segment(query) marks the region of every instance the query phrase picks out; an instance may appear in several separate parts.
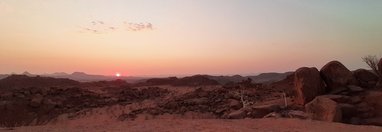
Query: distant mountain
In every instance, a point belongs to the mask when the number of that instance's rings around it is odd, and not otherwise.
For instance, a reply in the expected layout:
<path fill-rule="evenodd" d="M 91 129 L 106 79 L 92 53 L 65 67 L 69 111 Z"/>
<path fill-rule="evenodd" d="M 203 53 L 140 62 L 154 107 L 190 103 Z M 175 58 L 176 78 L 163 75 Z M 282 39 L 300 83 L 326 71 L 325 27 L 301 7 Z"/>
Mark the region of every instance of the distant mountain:
<path fill-rule="evenodd" d="M 284 79 L 289 75 L 293 74 L 295 72 L 287 72 L 283 73 L 262 73 L 256 76 L 246 76 L 250 78 L 255 82 L 260 83 L 269 83 L 283 80 Z"/>
<path fill-rule="evenodd" d="M 97 75 L 93 75 L 82 72 L 73 72 L 72 74 L 68 74 L 63 72 L 56 72 L 58 73 L 48 74 L 44 74 L 40 76 L 59 78 L 66 78 L 82 82 L 100 81 L 109 81 L 119 79 L 124 80 L 127 82 L 131 83 L 136 82 L 142 79 L 146 79 L 147 78 L 139 77 L 131 77 L 125 76 L 119 77 L 111 76 Z"/>
<path fill-rule="evenodd" d="M 0 90 L 7 90 L 15 88 L 32 87 L 38 87 L 42 86 L 46 87 L 57 86 L 72 86 L 80 84 L 79 82 L 73 80 L 67 79 L 61 79 L 49 77 L 45 77 L 37 76 L 33 77 L 25 75 L 17 75 L 13 74 L 9 76 L 0 80 Z"/>
<path fill-rule="evenodd" d="M 149 77 L 139 77 L 125 76 L 119 77 L 111 76 L 97 75 L 93 75 L 82 72 L 74 72 L 70 74 L 63 72 L 55 72 L 57 73 L 48 74 L 44 74 L 38 76 L 47 77 L 60 78 L 65 78 L 82 82 L 103 81 L 109 81 L 119 79 L 124 80 L 129 83 L 141 82 L 150 79 Z M 253 82 L 260 83 L 269 83 L 279 81 L 284 79 L 289 75 L 293 73 L 294 72 L 286 72 L 284 73 L 262 73 L 258 75 L 254 76 L 242 76 L 238 75 L 228 76 L 219 76 L 203 75 L 203 77 L 214 80 L 221 84 L 225 84 L 231 82 L 239 82 L 248 78 L 252 78 Z M 166 82 L 166 78 L 155 78 L 157 79 L 150 80 L 149 83 L 157 83 L 156 81 L 162 82 Z M 31 77 L 37 76 L 39 75 L 34 74 L 32 74 L 26 71 L 26 72 L 22 73 L 22 75 L 30 76 Z M 11 75 L 7 74 L 0 74 L 0 79 L 6 78 L 7 77 Z"/>
<path fill-rule="evenodd" d="M 22 73 L 22 75 L 31 76 L 29 77 L 35 76 L 37 75 L 34 75 L 26 71 Z"/>
<path fill-rule="evenodd" d="M 56 76 L 66 76 L 70 74 L 63 72 L 54 72 L 56 73 L 48 74 L 48 76 L 53 76 L 51 77 Z"/>
<path fill-rule="evenodd" d="M 208 78 L 215 80 L 221 84 L 225 84 L 231 82 L 237 83 L 238 82 L 242 82 L 240 81 L 245 80 L 248 78 L 239 75 L 227 76 L 212 76 L 208 75 Z"/>
<path fill-rule="evenodd" d="M 0 79 L 3 79 L 9 76 L 8 74 L 0 74 Z"/>
<path fill-rule="evenodd" d="M 284 73 L 262 73 L 258 75 L 254 76 L 242 76 L 238 75 L 230 76 L 208 76 L 209 78 L 217 81 L 221 84 L 225 84 L 229 82 L 235 82 L 235 83 L 239 82 L 243 80 L 247 80 L 245 79 L 250 78 L 252 79 L 252 82 L 259 83 L 270 83 L 280 81 L 284 79 L 289 75 L 293 74 L 293 72 L 286 72 Z"/>

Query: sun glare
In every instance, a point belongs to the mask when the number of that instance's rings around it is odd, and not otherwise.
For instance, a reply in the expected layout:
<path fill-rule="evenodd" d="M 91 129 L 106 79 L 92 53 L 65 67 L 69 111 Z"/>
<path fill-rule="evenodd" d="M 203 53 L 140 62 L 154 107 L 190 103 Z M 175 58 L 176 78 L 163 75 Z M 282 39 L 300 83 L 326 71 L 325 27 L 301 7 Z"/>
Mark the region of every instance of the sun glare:
<path fill-rule="evenodd" d="M 116 77 L 120 77 L 122 75 L 120 73 L 116 73 L 115 75 Z"/>

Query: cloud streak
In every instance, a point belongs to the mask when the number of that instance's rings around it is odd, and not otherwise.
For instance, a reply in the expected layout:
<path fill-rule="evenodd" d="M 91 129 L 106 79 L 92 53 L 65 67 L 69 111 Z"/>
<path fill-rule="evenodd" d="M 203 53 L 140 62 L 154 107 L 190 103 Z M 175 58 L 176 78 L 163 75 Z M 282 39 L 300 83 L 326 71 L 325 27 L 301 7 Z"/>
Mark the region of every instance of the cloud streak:
<path fill-rule="evenodd" d="M 153 25 L 152 23 L 146 22 L 142 22 L 136 23 L 138 22 L 132 22 L 124 21 L 117 25 L 113 25 L 106 22 L 105 21 L 95 20 L 96 21 L 91 21 L 88 25 L 84 26 L 80 26 L 81 30 L 80 32 L 87 33 L 94 33 L 98 34 L 114 32 L 119 31 L 132 32 L 149 31 L 154 30 Z"/>

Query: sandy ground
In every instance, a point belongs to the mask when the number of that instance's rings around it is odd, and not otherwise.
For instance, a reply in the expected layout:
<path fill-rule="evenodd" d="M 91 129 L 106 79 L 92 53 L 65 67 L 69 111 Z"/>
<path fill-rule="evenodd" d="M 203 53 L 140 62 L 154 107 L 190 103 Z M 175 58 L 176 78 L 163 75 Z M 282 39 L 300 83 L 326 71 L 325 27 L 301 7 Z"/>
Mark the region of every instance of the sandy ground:
<path fill-rule="evenodd" d="M 97 125 L 73 125 L 75 124 L 67 125 L 56 125 L 36 126 L 20 127 L 13 130 L 3 130 L 1 131 L 24 132 L 33 132 L 37 131 L 42 132 L 79 132 L 83 131 L 100 132 L 118 131 L 141 132 L 151 132 L 155 131 L 164 132 L 192 132 L 196 131 L 207 132 L 220 132 L 224 131 L 233 132 L 252 132 L 256 131 L 267 132 L 358 132 L 362 131 L 367 132 L 382 132 L 382 127 L 372 126 L 363 126 L 349 125 L 338 123 L 333 123 L 316 121 L 293 119 L 243 119 L 239 120 L 205 119 L 152 119 L 154 120 L 135 121 L 131 121 L 108 123 Z"/>

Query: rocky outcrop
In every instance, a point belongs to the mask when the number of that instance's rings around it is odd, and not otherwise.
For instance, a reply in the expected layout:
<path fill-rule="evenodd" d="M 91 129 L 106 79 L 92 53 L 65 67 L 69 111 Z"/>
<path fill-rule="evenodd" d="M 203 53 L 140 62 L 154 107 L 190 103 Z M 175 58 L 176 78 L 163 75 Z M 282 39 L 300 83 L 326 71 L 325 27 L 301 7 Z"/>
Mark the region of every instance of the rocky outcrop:
<path fill-rule="evenodd" d="M 380 78 L 382 78 L 382 58 L 381 58 L 378 64 L 378 69 L 380 73 L 379 74 Z"/>
<path fill-rule="evenodd" d="M 337 61 L 332 61 L 328 63 L 320 70 L 321 76 L 327 85 L 328 89 L 330 90 L 334 90 L 338 88 L 344 87 L 348 85 L 352 85 L 357 84 L 357 82 L 352 73 L 349 69 L 348 69 L 341 63 Z"/>
<path fill-rule="evenodd" d="M 294 80 L 294 87 L 297 93 L 296 102 L 303 105 L 309 102 L 315 98 L 317 96 L 325 93 L 325 89 L 324 84 L 320 76 L 320 74 L 317 68 L 311 68 L 303 67 L 296 70 Z"/>
<path fill-rule="evenodd" d="M 78 87 L 78 83 L 72 83 L 72 86 L 68 86 L 69 84 L 50 86 L 52 84 L 60 84 L 63 82 L 74 82 L 63 79 L 42 78 L 36 77 L 27 77 L 23 76 L 17 77 L 13 76 L 12 78 L 9 78 L 2 82 L 8 86 L 14 86 L 14 89 L 0 89 L 0 127 L 5 126 L 10 127 L 24 125 L 38 125 L 45 124 L 62 114 L 69 113 L 74 113 L 86 109 L 101 107 L 117 104 L 130 104 L 148 99 L 152 99 L 164 96 L 168 94 L 168 90 L 157 87 L 139 88 L 141 89 L 127 87 L 107 88 L 106 93 L 104 94 L 97 93 L 84 88 Z M 34 84 L 34 87 L 22 87 L 24 84 Z M 40 87 L 37 83 L 33 83 L 35 79 L 38 82 L 44 82 Z M 19 80 L 17 84 L 12 81 Z M 53 82 L 49 82 L 50 79 Z"/>
<path fill-rule="evenodd" d="M 360 86 L 366 88 L 374 88 L 376 85 L 378 81 L 378 76 L 374 73 L 370 71 L 363 69 L 360 69 L 353 71 L 353 73 L 355 77 L 359 83 Z"/>
<path fill-rule="evenodd" d="M 310 115 L 312 119 L 323 121 L 336 122 L 341 122 L 342 120 L 342 112 L 341 108 L 338 104 L 338 103 L 334 101 L 329 98 L 321 97 L 316 97 L 314 100 L 305 105 L 306 112 Z"/>
<path fill-rule="evenodd" d="M 382 117 L 382 92 L 376 91 L 371 91 L 367 92 L 367 93 L 364 99 L 364 101 L 370 106 L 374 106 L 374 111 L 376 115 L 377 116 L 378 116 Z"/>

